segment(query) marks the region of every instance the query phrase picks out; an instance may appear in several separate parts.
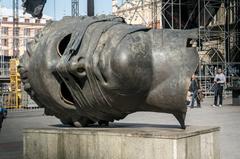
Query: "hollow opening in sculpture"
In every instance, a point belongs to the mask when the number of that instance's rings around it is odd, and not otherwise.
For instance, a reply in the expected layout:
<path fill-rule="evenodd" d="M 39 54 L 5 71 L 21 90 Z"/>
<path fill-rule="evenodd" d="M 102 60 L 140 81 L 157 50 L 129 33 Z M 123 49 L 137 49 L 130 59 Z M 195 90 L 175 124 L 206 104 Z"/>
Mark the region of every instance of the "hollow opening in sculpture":
<path fill-rule="evenodd" d="M 186 47 L 198 47 L 196 46 L 200 45 L 202 44 L 197 44 L 199 43 L 195 40 L 197 39 L 188 38 L 186 43 Z"/>
<path fill-rule="evenodd" d="M 65 50 L 67 47 L 70 41 L 71 37 L 72 34 L 69 34 L 63 38 L 59 43 L 57 47 L 57 51 L 60 56 L 62 56 L 64 54 Z"/>
<path fill-rule="evenodd" d="M 64 101 L 65 102 L 68 104 L 74 105 L 72 104 L 74 104 L 74 100 L 71 94 L 71 93 L 68 88 L 64 82 L 62 82 L 60 86 L 61 86 L 60 95 L 61 97 Z"/>

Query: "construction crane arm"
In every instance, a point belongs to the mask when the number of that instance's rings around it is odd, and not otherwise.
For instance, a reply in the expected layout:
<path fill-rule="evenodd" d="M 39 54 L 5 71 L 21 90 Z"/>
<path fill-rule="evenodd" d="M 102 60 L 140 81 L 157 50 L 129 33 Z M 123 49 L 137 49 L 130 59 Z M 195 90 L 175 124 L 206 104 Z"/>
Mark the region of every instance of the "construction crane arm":
<path fill-rule="evenodd" d="M 43 14 L 42 13 L 44 7 L 47 0 L 22 0 L 23 4 L 22 2 L 22 7 L 26 10 L 24 10 L 25 12 L 30 14 L 34 17 L 36 17 L 40 19 L 41 18 Z"/>

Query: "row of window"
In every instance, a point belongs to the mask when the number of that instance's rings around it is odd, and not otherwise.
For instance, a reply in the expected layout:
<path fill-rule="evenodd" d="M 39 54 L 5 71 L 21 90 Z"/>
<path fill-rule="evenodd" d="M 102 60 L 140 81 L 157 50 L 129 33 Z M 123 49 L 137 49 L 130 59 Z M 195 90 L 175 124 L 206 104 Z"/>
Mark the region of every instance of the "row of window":
<path fill-rule="evenodd" d="M 2 27 L 1 32 L 2 35 L 9 35 L 9 27 Z M 24 36 L 30 36 L 31 34 L 31 30 L 33 29 L 29 28 L 24 28 L 23 31 Z M 18 27 L 19 28 L 14 28 L 14 30 L 13 31 L 15 36 L 19 36 L 20 28 Z M 34 35 L 38 34 L 39 33 L 41 29 L 34 29 Z"/>
<path fill-rule="evenodd" d="M 2 20 L 4 22 L 8 22 L 9 18 L 8 20 L 8 17 L 3 17 Z M 24 19 L 24 23 L 30 23 L 30 19 Z M 40 20 L 39 19 L 35 19 L 35 23 L 40 24 Z M 19 19 L 14 19 L 15 22 L 19 22 Z"/>
<path fill-rule="evenodd" d="M 3 55 L 8 56 L 9 54 L 9 50 L 3 50 Z"/>
<path fill-rule="evenodd" d="M 3 54 L 2 55 L 6 56 L 10 56 L 9 53 L 11 51 L 7 50 L 3 50 Z M 13 56 L 19 55 L 20 50 L 19 52 L 19 50 L 14 50 L 13 55 L 11 55 L 11 56 Z"/>
<path fill-rule="evenodd" d="M 9 42 L 8 39 L 2 39 L 1 42 L 2 46 L 8 47 L 9 46 Z M 20 42 L 19 39 L 15 38 L 14 40 L 13 38 L 13 43 L 15 47 L 19 47 L 20 46 Z M 28 41 L 30 41 L 28 39 L 24 39 L 22 43 L 23 43 L 23 46 L 26 46 Z"/>

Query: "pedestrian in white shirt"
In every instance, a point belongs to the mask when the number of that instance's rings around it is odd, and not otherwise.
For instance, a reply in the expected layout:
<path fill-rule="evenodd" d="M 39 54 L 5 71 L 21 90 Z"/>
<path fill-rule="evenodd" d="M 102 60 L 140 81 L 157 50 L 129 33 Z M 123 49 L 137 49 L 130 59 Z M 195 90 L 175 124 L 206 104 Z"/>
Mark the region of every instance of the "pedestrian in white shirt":
<path fill-rule="evenodd" d="M 215 85 L 216 85 L 214 93 L 214 105 L 212 106 L 216 107 L 217 106 L 222 107 L 223 99 L 223 91 L 224 85 L 226 81 L 226 77 L 225 76 L 222 72 L 222 70 L 223 69 L 219 68 L 216 75 L 215 74 L 214 81 Z M 217 104 L 218 102 L 218 96 L 219 98 L 219 105 Z"/>

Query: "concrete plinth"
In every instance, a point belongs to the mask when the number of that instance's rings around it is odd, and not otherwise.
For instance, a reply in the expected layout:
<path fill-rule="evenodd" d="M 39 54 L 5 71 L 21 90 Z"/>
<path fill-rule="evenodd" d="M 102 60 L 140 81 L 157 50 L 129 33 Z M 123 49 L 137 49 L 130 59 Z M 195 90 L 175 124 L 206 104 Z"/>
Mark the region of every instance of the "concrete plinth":
<path fill-rule="evenodd" d="M 24 133 L 24 159 L 220 159 L 218 134 L 219 136 L 219 127 L 201 127 L 189 126 L 184 130 L 177 128 L 171 128 L 155 125 L 143 125 L 139 126 L 127 125 L 116 125 L 111 128 L 58 128 L 36 129 L 26 129 Z"/>

